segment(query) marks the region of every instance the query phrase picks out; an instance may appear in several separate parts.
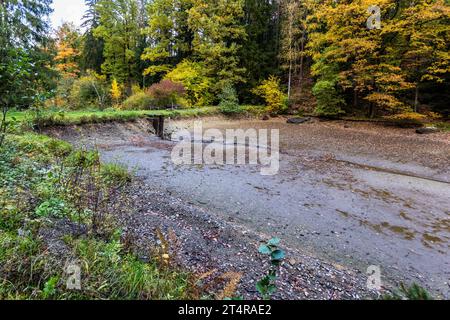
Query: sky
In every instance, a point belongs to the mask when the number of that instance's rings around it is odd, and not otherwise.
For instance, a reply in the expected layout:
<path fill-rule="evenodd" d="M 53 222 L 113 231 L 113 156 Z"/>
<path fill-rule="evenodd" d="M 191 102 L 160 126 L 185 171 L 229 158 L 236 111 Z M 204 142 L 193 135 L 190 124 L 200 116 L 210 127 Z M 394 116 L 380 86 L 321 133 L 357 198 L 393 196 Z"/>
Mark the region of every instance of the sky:
<path fill-rule="evenodd" d="M 53 0 L 53 6 L 54 11 L 51 16 L 51 20 L 53 28 L 56 28 L 62 24 L 62 22 L 73 22 L 76 26 L 80 26 L 81 22 L 81 19 L 84 14 L 86 8 L 84 4 L 84 0 Z"/>

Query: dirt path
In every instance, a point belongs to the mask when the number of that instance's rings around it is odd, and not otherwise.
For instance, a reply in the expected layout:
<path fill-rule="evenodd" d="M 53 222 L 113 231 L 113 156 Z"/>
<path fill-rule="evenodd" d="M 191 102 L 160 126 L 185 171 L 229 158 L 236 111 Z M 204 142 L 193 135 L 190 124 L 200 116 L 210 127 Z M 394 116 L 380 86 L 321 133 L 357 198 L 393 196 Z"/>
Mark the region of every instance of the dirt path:
<path fill-rule="evenodd" d="M 94 126 L 75 129 L 55 130 L 51 133 L 74 143 L 97 144 L 106 161 L 118 161 L 136 169 L 143 182 L 135 193 L 138 215 L 126 219 L 141 248 L 154 236 L 154 228 L 160 224 L 167 234 L 172 228 L 185 245 L 180 248 L 182 260 L 203 272 L 213 269 L 242 271 L 246 276 L 242 289 L 246 295 L 252 295 L 256 276 L 247 274 L 252 269 L 257 274 L 261 272 L 261 262 L 256 252 L 260 239 L 279 236 L 289 251 L 290 262 L 285 264 L 280 298 L 356 298 L 368 295 L 364 288 L 365 272 L 369 265 L 381 266 L 385 283 L 401 281 L 416 281 L 430 288 L 435 293 L 449 298 L 450 259 L 448 254 L 450 235 L 450 134 L 419 136 L 408 130 L 378 127 L 356 123 L 314 123 L 303 125 L 287 125 L 284 120 L 262 121 L 226 121 L 222 119 L 206 119 L 205 127 L 222 129 L 233 128 L 280 128 L 281 142 L 281 171 L 274 177 L 262 177 L 257 167 L 241 166 L 174 166 L 170 158 L 171 142 L 159 140 L 145 132 L 146 124 Z M 169 123 L 170 129 L 190 128 L 193 121 L 185 121 Z"/>

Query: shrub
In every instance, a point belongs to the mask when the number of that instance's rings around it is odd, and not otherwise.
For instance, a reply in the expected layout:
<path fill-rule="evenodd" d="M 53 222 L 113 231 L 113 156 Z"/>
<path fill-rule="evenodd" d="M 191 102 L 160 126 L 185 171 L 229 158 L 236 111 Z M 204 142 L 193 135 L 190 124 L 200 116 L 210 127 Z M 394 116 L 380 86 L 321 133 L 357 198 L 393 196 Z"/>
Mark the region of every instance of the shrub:
<path fill-rule="evenodd" d="M 37 207 L 35 212 L 37 217 L 66 218 L 64 217 L 70 216 L 71 210 L 63 200 L 55 198 L 53 198 L 49 200 L 44 202 L 39 206 Z"/>
<path fill-rule="evenodd" d="M 174 108 L 181 105 L 182 99 L 186 92 L 184 87 L 181 83 L 176 83 L 170 80 L 162 80 L 160 83 L 152 85 L 147 91 L 150 96 L 154 99 L 154 103 L 157 107 L 162 108 Z"/>
<path fill-rule="evenodd" d="M 345 113 L 341 108 L 344 106 L 345 102 L 343 98 L 339 94 L 336 89 L 336 84 L 332 81 L 322 80 L 317 82 L 313 89 L 313 93 L 317 100 L 317 107 L 315 112 L 318 116 L 325 117 L 337 117 Z"/>
<path fill-rule="evenodd" d="M 122 107 L 122 109 L 127 110 L 147 110 L 152 109 L 152 105 L 154 105 L 154 100 L 151 96 L 146 93 L 142 92 L 135 94 L 131 96 L 123 102 Z"/>
<path fill-rule="evenodd" d="M 423 124 L 427 118 L 427 116 L 425 115 L 413 112 L 403 112 L 405 113 L 400 113 L 395 115 L 387 116 L 385 118 L 398 124 L 403 125 L 410 125 L 419 126 Z"/>
<path fill-rule="evenodd" d="M 188 60 L 185 60 L 177 65 L 175 69 L 168 73 L 165 77 L 165 79 L 170 80 L 177 83 L 181 83 L 186 89 L 187 94 L 186 98 L 190 106 L 206 106 L 211 104 L 214 99 L 210 88 L 212 80 L 203 73 L 205 69 L 202 63 L 198 62 L 192 62 Z"/>
<path fill-rule="evenodd" d="M 130 182 L 131 182 L 132 178 L 130 174 L 127 169 L 117 164 L 105 164 L 101 166 L 100 175 L 102 179 L 104 184 L 109 185 L 121 186 L 125 185 Z"/>
<path fill-rule="evenodd" d="M 55 97 L 52 102 L 50 99 L 48 102 L 51 103 L 53 102 L 55 107 L 62 106 L 70 106 L 72 101 L 71 100 L 71 91 L 76 80 L 76 78 L 72 77 L 62 77 L 62 78 L 58 80 L 57 86 L 55 94 Z"/>
<path fill-rule="evenodd" d="M 287 108 L 287 97 L 281 89 L 280 83 L 280 79 L 270 75 L 269 79 L 262 81 L 262 83 L 251 92 L 261 97 L 265 100 L 267 106 L 268 112 L 273 114 L 277 114 L 286 110 Z"/>
<path fill-rule="evenodd" d="M 239 102 L 235 88 L 230 84 L 226 84 L 228 85 L 225 85 L 222 92 L 219 96 L 220 101 L 219 108 L 221 112 L 227 115 L 234 115 L 242 112 L 242 109 L 240 107 Z"/>
<path fill-rule="evenodd" d="M 80 78 L 75 81 L 72 88 L 71 92 L 71 96 L 72 106 L 75 108 L 86 108 L 86 106 L 91 106 L 97 108 L 104 109 L 109 101 L 110 99 L 109 91 L 109 87 L 106 81 L 106 77 L 98 75 L 95 73 L 88 73 L 88 75 Z"/>

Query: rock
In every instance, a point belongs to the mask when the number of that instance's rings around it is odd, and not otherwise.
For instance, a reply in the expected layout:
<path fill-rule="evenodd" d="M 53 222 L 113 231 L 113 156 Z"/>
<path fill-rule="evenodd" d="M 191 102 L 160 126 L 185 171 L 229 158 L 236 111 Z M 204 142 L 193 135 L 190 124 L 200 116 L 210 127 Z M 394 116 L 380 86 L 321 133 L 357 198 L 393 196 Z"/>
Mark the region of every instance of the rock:
<path fill-rule="evenodd" d="M 416 130 L 416 133 L 419 134 L 429 134 L 436 133 L 440 130 L 435 127 L 426 127 L 424 128 L 420 128 Z"/>
<path fill-rule="evenodd" d="M 270 116 L 266 115 L 262 118 L 263 121 L 267 121 L 270 120 Z"/>
<path fill-rule="evenodd" d="M 287 123 L 292 124 L 302 124 L 310 121 L 312 119 L 310 118 L 291 118 L 287 120 Z"/>

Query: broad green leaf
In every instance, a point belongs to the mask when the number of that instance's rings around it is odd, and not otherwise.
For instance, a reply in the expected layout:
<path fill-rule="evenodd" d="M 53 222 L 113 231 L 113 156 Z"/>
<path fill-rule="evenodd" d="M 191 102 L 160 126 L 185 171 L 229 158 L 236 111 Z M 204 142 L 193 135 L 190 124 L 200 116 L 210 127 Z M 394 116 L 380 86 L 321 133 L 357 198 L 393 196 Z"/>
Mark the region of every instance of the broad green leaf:
<path fill-rule="evenodd" d="M 259 253 L 264 254 L 271 254 L 272 250 L 266 245 L 261 245 L 259 248 Z"/>
<path fill-rule="evenodd" d="M 273 251 L 271 255 L 272 259 L 272 260 L 279 261 L 283 260 L 285 258 L 285 254 L 284 251 L 280 250 L 276 250 L 274 251 Z"/>
<path fill-rule="evenodd" d="M 269 240 L 268 244 L 272 246 L 278 246 L 280 242 L 280 239 L 278 238 L 271 238 L 273 239 Z"/>

